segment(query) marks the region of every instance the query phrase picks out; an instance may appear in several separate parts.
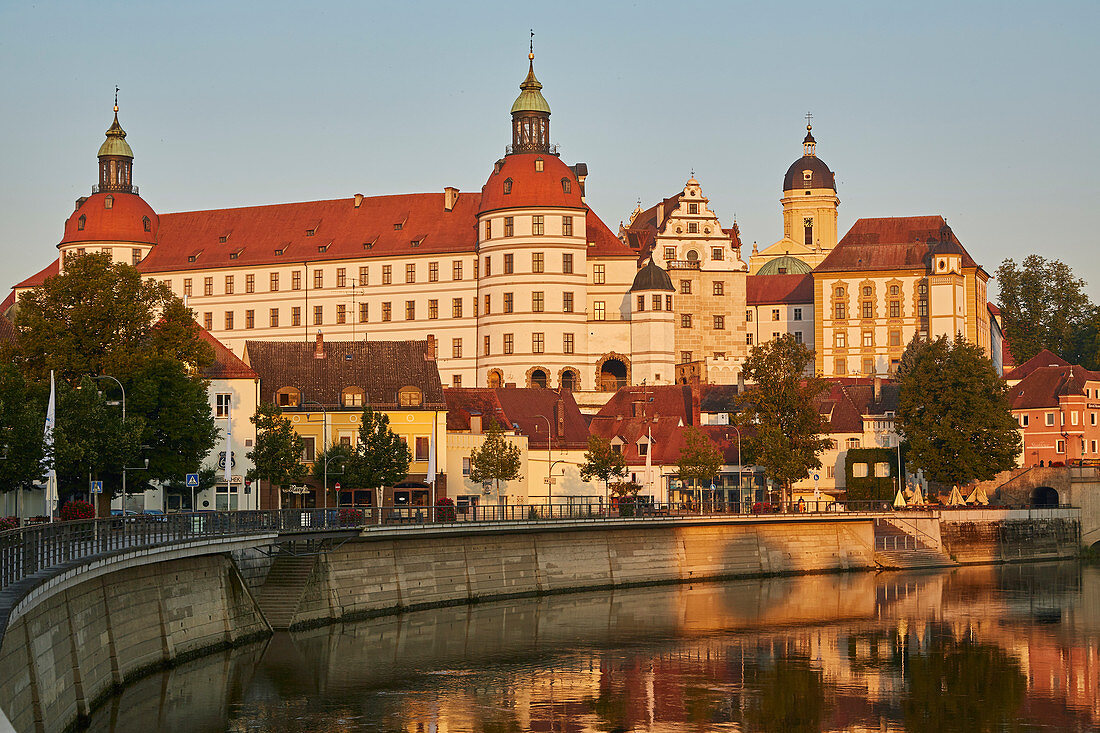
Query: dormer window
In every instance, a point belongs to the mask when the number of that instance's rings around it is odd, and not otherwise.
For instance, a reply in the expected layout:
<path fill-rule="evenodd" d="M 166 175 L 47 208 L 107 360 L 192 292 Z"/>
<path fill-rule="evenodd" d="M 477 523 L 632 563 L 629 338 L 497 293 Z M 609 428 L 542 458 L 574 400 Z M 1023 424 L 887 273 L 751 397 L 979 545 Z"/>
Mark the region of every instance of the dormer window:
<path fill-rule="evenodd" d="M 296 388 L 287 386 L 279 389 L 275 395 L 276 404 L 280 407 L 298 407 L 300 404 L 300 391 Z"/>
<path fill-rule="evenodd" d="M 542 172 L 544 169 L 544 160 L 540 157 L 535 160 L 535 170 L 538 172 Z"/>
<path fill-rule="evenodd" d="M 86 224 L 86 215 L 82 215 L 78 219 L 78 231 L 84 231 Z"/>
<path fill-rule="evenodd" d="M 649 444 L 646 442 L 639 442 L 637 446 L 638 450 L 638 455 L 643 457 L 648 455 Z"/>
<path fill-rule="evenodd" d="M 398 392 L 398 404 L 402 407 L 417 407 L 421 406 L 423 402 L 423 398 L 421 390 L 414 386 L 404 386 Z"/>
<path fill-rule="evenodd" d="M 415 247 L 419 247 L 422 241 L 421 239 L 414 239 L 410 241 L 410 246 Z"/>
<path fill-rule="evenodd" d="M 104 200 L 104 209 L 113 209 L 113 200 L 114 202 L 113 196 L 107 195 Z"/>
<path fill-rule="evenodd" d="M 316 232 L 316 229 L 311 228 L 306 230 L 306 236 L 309 237 L 315 236 Z"/>
<path fill-rule="evenodd" d="M 235 260 L 238 258 L 240 252 L 231 252 L 228 259 Z"/>
<path fill-rule="evenodd" d="M 316 248 L 319 253 L 323 253 L 327 251 L 328 247 L 328 245 L 320 245 Z"/>
<path fill-rule="evenodd" d="M 507 195 L 511 194 L 512 190 L 512 186 L 513 182 L 511 178 L 509 178 L 504 181 L 503 186 L 503 194 Z"/>
<path fill-rule="evenodd" d="M 226 243 L 227 241 L 227 235 L 223 235 L 219 237 L 219 243 Z"/>
<path fill-rule="evenodd" d="M 151 224 L 149 217 L 144 216 L 142 220 L 144 232 L 150 232 Z"/>
<path fill-rule="evenodd" d="M 562 190 L 564 194 L 571 194 L 571 181 L 566 178 L 562 178 L 561 181 Z"/>
<path fill-rule="evenodd" d="M 341 405 L 346 408 L 360 408 L 363 406 L 365 393 L 360 387 L 354 386 L 343 388 L 341 395 Z"/>
<path fill-rule="evenodd" d="M 274 252 L 275 256 L 279 256 L 283 255 L 284 251 L 282 248 L 274 250 Z"/>
<path fill-rule="evenodd" d="M 399 222 L 394 224 L 394 231 L 399 231 L 403 229 L 403 222 Z"/>

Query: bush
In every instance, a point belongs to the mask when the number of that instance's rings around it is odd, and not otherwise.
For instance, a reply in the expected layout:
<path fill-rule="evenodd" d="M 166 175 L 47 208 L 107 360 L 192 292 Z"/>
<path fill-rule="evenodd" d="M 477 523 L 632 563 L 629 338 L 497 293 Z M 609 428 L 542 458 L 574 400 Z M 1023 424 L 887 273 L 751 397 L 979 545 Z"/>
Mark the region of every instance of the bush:
<path fill-rule="evenodd" d="M 92 504 L 81 500 L 75 500 L 67 503 L 62 506 L 60 512 L 60 517 L 63 521 L 84 520 L 95 518 L 95 509 Z"/>
<path fill-rule="evenodd" d="M 436 514 L 436 521 L 443 522 L 452 522 L 456 521 L 456 513 L 454 501 L 447 497 L 442 497 L 435 502 L 437 507 Z"/>
<path fill-rule="evenodd" d="M 357 526 L 363 523 L 363 511 L 352 508 L 341 508 L 339 511 L 339 524 L 342 526 Z"/>
<path fill-rule="evenodd" d="M 19 527 L 20 523 L 18 517 L 12 516 L 0 517 L 0 531 L 15 529 Z"/>

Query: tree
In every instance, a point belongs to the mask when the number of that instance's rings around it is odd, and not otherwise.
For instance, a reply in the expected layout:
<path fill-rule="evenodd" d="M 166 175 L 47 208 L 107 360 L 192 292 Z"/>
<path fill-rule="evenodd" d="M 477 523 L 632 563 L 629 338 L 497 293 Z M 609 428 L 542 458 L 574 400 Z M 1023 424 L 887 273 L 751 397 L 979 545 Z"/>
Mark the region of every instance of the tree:
<path fill-rule="evenodd" d="M 1034 356 L 1044 347 L 1073 362 L 1096 368 L 1100 357 L 1096 344 L 1097 309 L 1090 301 L 1084 290 L 1087 282 L 1075 276 L 1072 269 L 1060 261 L 1033 254 L 1025 258 L 1019 268 L 1012 259 L 1005 259 L 996 271 L 999 288 L 998 304 L 1013 355 L 1019 364 Z"/>
<path fill-rule="evenodd" d="M 825 435 L 829 425 L 817 408 L 817 400 L 825 390 L 824 379 L 806 375 L 806 370 L 813 362 L 813 353 L 804 344 L 797 342 L 792 334 L 785 335 L 753 348 L 742 369 L 746 379 L 756 385 L 746 392 L 737 423 L 744 427 L 751 427 L 752 436 L 746 439 L 747 447 L 769 478 L 783 487 L 783 500 L 788 502 L 792 483 L 807 477 L 809 470 L 822 467 L 818 456 L 830 446 L 831 442 Z"/>
<path fill-rule="evenodd" d="M 1019 448 L 1019 426 L 1009 409 L 1006 387 L 981 349 L 960 336 L 953 342 L 942 336 L 931 342 L 915 338 L 907 347 L 898 370 L 899 394 L 897 429 L 908 445 L 907 459 L 913 467 L 922 469 L 931 480 L 944 484 L 961 484 L 993 478 L 998 472 L 1014 467 Z"/>
<path fill-rule="evenodd" d="M 323 486 L 328 478 L 327 485 L 331 489 L 334 478 L 345 478 L 346 468 L 352 457 L 353 451 L 351 447 L 342 443 L 336 442 L 319 452 L 312 466 L 312 478 Z M 332 505 L 338 503 L 328 504 L 326 497 L 325 501 L 326 505 Z"/>
<path fill-rule="evenodd" d="M 695 481 L 700 487 L 712 481 L 718 474 L 723 463 L 723 457 L 721 453 L 709 438 L 698 428 L 693 426 L 685 429 L 684 434 L 685 443 L 681 451 L 677 466 L 679 480 L 686 482 Z"/>
<path fill-rule="evenodd" d="M 379 507 L 382 503 L 381 488 L 396 484 L 407 476 L 411 455 L 408 446 L 390 429 L 388 415 L 372 411 L 368 406 L 362 413 L 358 445 L 348 461 L 345 471 L 349 485 L 380 491 L 377 500 Z"/>
<path fill-rule="evenodd" d="M 605 485 L 605 494 L 610 494 L 610 483 L 612 478 L 622 479 L 626 473 L 626 464 L 625 459 L 621 452 L 614 450 L 609 440 L 590 435 L 586 452 L 580 470 L 581 477 L 585 481 L 590 481 L 595 478 L 601 480 Z"/>
<path fill-rule="evenodd" d="M 256 427 L 256 437 L 253 449 L 246 455 L 255 465 L 247 474 L 247 480 L 265 480 L 274 486 L 284 489 L 295 483 L 300 483 L 305 479 L 306 470 L 302 460 L 304 441 L 295 431 L 290 420 L 282 416 L 281 409 L 272 403 L 262 403 L 250 420 Z"/>
<path fill-rule="evenodd" d="M 521 474 L 521 452 L 518 446 L 509 443 L 505 440 L 503 428 L 496 420 L 491 420 L 484 441 L 479 449 L 475 447 L 470 454 L 471 469 L 470 480 L 476 483 L 492 481 L 499 496 L 500 483 L 519 479 Z"/>
<path fill-rule="evenodd" d="M 27 382 L 12 364 L 5 364 L 0 367 L 0 492 L 30 488 L 43 477 L 44 442 L 43 437 L 47 395 L 36 385 Z"/>

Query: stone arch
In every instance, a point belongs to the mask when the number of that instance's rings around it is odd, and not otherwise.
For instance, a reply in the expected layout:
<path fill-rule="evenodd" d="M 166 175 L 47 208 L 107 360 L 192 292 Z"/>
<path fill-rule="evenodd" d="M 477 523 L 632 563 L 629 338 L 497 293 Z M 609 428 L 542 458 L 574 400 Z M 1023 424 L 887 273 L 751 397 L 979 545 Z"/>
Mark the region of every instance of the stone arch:
<path fill-rule="evenodd" d="M 1034 507 L 1057 507 L 1059 504 L 1059 495 L 1057 490 L 1049 486 L 1040 486 L 1035 488 L 1031 491 L 1030 504 Z"/>
<path fill-rule="evenodd" d="M 550 379 L 550 370 L 541 366 L 536 366 L 531 368 L 526 372 L 525 381 L 527 387 L 540 387 L 544 388 L 549 387 Z"/>
<path fill-rule="evenodd" d="M 571 367 L 565 367 L 560 370 L 558 376 L 558 383 L 559 387 L 567 389 L 571 391 L 576 391 L 581 388 L 580 373 L 578 369 Z"/>
<path fill-rule="evenodd" d="M 599 391 L 614 391 L 623 386 L 628 386 L 631 382 L 631 363 L 629 358 L 616 352 L 608 352 L 598 361 L 595 372 L 595 382 Z"/>
<path fill-rule="evenodd" d="M 502 370 L 498 369 L 490 369 L 487 375 L 487 388 L 500 388 L 504 386 L 504 378 Z"/>

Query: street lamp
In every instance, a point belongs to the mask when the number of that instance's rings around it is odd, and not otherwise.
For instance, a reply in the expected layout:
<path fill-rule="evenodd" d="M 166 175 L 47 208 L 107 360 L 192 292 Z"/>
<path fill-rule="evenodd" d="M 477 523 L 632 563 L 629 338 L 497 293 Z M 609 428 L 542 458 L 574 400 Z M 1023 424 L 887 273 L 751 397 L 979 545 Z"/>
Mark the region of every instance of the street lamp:
<path fill-rule="evenodd" d="M 126 399 L 124 387 L 118 379 L 109 375 L 101 375 L 99 376 L 90 376 L 90 379 L 95 380 L 99 380 L 108 379 L 114 381 L 118 386 L 121 392 L 121 411 L 123 424 L 125 424 L 126 414 Z"/>
<path fill-rule="evenodd" d="M 122 503 L 122 515 L 125 516 L 127 495 L 126 488 L 126 472 L 129 471 L 148 470 L 149 466 L 149 458 L 144 458 L 144 467 L 122 467 L 122 488 L 123 492 Z M 141 446 L 141 448 L 149 448 L 149 446 Z"/>
<path fill-rule="evenodd" d="M 118 386 L 121 392 L 121 416 L 123 428 L 125 427 L 126 415 L 126 399 L 125 390 L 119 379 L 109 375 L 91 375 L 90 379 L 97 381 L 107 379 L 114 381 Z M 122 470 L 122 508 L 123 516 L 125 516 L 126 499 L 127 495 L 126 488 L 126 470 L 147 470 L 148 466 L 148 459 L 145 460 L 146 465 L 143 469 L 128 469 L 124 467 Z M 143 448 L 149 446 L 142 446 Z"/>
<path fill-rule="evenodd" d="M 313 404 L 321 408 L 323 414 L 322 447 L 325 455 L 323 475 L 323 508 L 327 510 L 327 488 L 328 466 L 328 431 L 327 410 L 324 405 L 316 401 L 308 400 L 301 403 L 303 405 Z M 307 422 L 309 418 L 307 414 Z"/>
<path fill-rule="evenodd" d="M 551 450 L 552 446 L 551 437 L 551 425 L 549 420 L 545 415 L 537 414 L 533 416 L 546 422 L 547 428 L 548 475 L 547 478 L 548 502 L 552 516 L 552 483 L 551 472 L 553 464 Z"/>
<path fill-rule="evenodd" d="M 744 493 L 743 478 L 743 463 L 741 447 L 741 434 L 738 426 L 731 424 L 731 427 L 736 431 L 738 438 L 738 476 L 739 482 L 738 486 L 739 490 L 739 504 L 745 504 L 742 498 Z"/>

